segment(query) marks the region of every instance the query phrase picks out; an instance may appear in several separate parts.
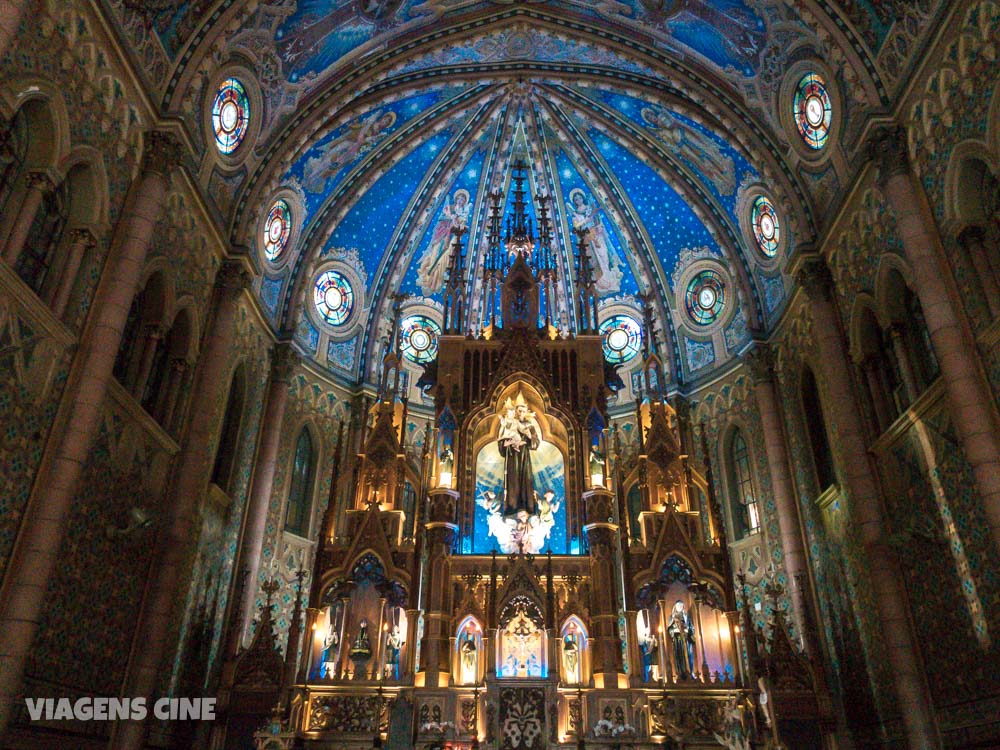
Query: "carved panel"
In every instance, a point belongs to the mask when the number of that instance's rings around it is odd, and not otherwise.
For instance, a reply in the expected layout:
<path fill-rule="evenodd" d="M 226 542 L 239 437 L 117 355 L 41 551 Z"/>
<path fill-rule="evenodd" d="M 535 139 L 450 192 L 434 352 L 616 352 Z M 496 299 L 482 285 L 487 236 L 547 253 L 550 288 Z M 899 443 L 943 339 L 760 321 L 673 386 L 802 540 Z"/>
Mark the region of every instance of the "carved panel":
<path fill-rule="evenodd" d="M 541 748 L 545 743 L 545 706 L 544 693 L 541 688 L 503 688 L 500 693 L 500 750 L 515 750 Z"/>

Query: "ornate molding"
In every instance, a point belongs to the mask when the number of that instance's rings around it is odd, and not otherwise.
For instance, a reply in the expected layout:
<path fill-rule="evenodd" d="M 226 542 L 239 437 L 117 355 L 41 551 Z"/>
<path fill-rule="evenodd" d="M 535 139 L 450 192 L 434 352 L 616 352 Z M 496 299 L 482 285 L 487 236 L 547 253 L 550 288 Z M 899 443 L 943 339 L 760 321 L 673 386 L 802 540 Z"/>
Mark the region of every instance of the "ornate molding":
<path fill-rule="evenodd" d="M 276 382 L 289 383 L 296 368 L 300 361 L 299 355 L 292 347 L 290 343 L 283 342 L 275 345 L 272 350 L 271 373 L 272 380 Z"/>

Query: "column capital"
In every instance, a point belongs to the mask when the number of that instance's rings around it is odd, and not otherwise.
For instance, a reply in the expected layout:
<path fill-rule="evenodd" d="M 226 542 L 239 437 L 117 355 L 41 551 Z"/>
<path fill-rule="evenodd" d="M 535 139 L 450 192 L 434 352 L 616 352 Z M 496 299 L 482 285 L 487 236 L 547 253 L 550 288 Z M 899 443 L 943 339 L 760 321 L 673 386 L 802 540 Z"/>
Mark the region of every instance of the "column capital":
<path fill-rule="evenodd" d="M 965 249 L 984 243 L 986 235 L 983 226 L 976 224 L 971 224 L 966 226 L 957 234 L 956 238 L 959 244 Z"/>
<path fill-rule="evenodd" d="M 797 285 L 801 287 L 809 298 L 813 301 L 831 301 L 834 285 L 832 274 L 824 261 L 819 255 L 812 254 L 800 258 L 795 265 L 794 274 Z"/>
<path fill-rule="evenodd" d="M 182 148 L 180 143 L 174 135 L 165 131 L 153 130 L 146 133 L 142 168 L 144 172 L 151 172 L 166 177 L 171 169 L 179 165 L 182 154 Z"/>
<path fill-rule="evenodd" d="M 88 248 L 96 245 L 97 240 L 95 234 L 90 228 L 84 227 L 77 227 L 69 231 L 69 240 L 71 244 L 81 244 Z"/>
<path fill-rule="evenodd" d="M 869 158 L 876 162 L 879 170 L 878 182 L 881 186 L 891 177 L 900 174 L 908 174 L 910 169 L 905 128 L 897 126 L 889 126 L 876 129 L 870 137 L 866 147 Z"/>
<path fill-rule="evenodd" d="M 775 358 L 772 348 L 766 342 L 754 342 L 753 347 L 742 356 L 742 360 L 749 373 L 751 381 L 756 385 L 769 382 L 773 382 L 775 378 L 774 367 Z"/>
<path fill-rule="evenodd" d="M 293 373 L 301 358 L 289 342 L 280 342 L 272 348 L 271 370 L 272 381 L 286 383 L 290 382 Z"/>
<path fill-rule="evenodd" d="M 53 177 L 48 171 L 42 170 L 35 170 L 27 172 L 25 176 L 25 182 L 28 188 L 33 188 L 43 193 L 47 193 L 55 189 L 56 183 Z"/>
<path fill-rule="evenodd" d="M 226 294 L 236 298 L 252 285 L 252 276 L 243 263 L 237 261 L 225 260 L 218 271 L 215 280 L 216 287 Z"/>

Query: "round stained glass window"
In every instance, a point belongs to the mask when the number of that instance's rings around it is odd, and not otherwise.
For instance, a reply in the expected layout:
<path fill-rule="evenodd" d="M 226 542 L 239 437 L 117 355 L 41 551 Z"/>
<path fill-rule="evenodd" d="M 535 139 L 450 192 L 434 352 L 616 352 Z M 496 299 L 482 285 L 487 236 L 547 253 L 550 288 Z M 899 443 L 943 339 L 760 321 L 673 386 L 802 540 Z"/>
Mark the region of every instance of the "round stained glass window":
<path fill-rule="evenodd" d="M 686 308 L 689 316 L 696 325 L 706 326 L 716 321 L 723 311 L 725 304 L 725 284 L 720 274 L 712 269 L 705 269 L 696 274 L 687 285 L 685 297 Z"/>
<path fill-rule="evenodd" d="M 622 364 L 634 358 L 640 351 L 642 337 L 640 324 L 633 318 L 627 315 L 614 315 L 600 324 L 599 331 L 603 339 L 602 343 L 604 356 L 607 361 L 612 364 Z"/>
<path fill-rule="evenodd" d="M 762 253 L 769 258 L 773 258 L 777 251 L 780 240 L 780 226 L 774 206 L 766 196 L 758 196 L 753 203 L 751 215 L 751 221 L 756 242 Z"/>
<path fill-rule="evenodd" d="M 812 149 L 821 150 L 828 140 L 832 118 L 832 104 L 823 79 L 815 73 L 808 73 L 798 82 L 793 101 L 793 113 L 798 131 L 805 142 Z"/>
<path fill-rule="evenodd" d="M 316 280 L 314 288 L 314 302 L 319 313 L 324 320 L 331 325 L 336 326 L 342 325 L 348 318 L 353 310 L 354 298 L 354 292 L 348 279 L 342 274 L 336 271 L 328 270 L 321 274 Z"/>
<path fill-rule="evenodd" d="M 401 320 L 401 352 L 405 357 L 418 364 L 423 364 L 435 360 L 438 350 L 438 338 L 442 332 L 440 325 L 432 319 L 423 315 L 411 315 Z"/>
<path fill-rule="evenodd" d="M 285 200 L 277 199 L 270 210 L 264 225 L 264 247 L 265 255 L 268 261 L 274 262 L 281 256 L 287 245 L 291 229 L 291 219 L 290 208 Z"/>
<path fill-rule="evenodd" d="M 249 125 L 250 111 L 249 99 L 243 84 L 235 78 L 228 78 L 220 86 L 212 106 L 212 121 L 218 150 L 224 154 L 231 154 L 237 149 L 244 139 Z"/>

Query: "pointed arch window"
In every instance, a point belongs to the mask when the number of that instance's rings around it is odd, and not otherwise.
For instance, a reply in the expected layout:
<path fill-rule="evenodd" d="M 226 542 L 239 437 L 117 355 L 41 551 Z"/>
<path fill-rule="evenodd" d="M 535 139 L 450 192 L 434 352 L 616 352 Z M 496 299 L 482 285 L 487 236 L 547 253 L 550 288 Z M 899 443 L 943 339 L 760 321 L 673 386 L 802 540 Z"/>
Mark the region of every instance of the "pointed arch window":
<path fill-rule="evenodd" d="M 802 384 L 802 402 L 810 446 L 812 452 L 815 470 L 820 492 L 824 491 L 835 483 L 836 479 L 832 453 L 826 431 L 825 418 L 815 377 L 811 370 L 807 368 L 803 371 Z"/>
<path fill-rule="evenodd" d="M 292 470 L 285 520 L 285 531 L 304 537 L 308 534 L 315 472 L 315 452 L 312 438 L 307 428 L 303 427 L 297 440 Z"/>
<path fill-rule="evenodd" d="M 239 445 L 239 438 L 245 399 L 245 380 L 242 364 L 234 374 L 231 384 L 212 476 L 212 482 L 228 493 L 232 491 L 232 482 Z"/>
<path fill-rule="evenodd" d="M 743 433 L 737 429 L 732 436 L 730 447 L 730 464 L 732 468 L 732 483 L 735 501 L 733 509 L 734 530 L 738 539 L 758 532 L 760 527 L 759 508 L 754 489 L 749 451 Z"/>

